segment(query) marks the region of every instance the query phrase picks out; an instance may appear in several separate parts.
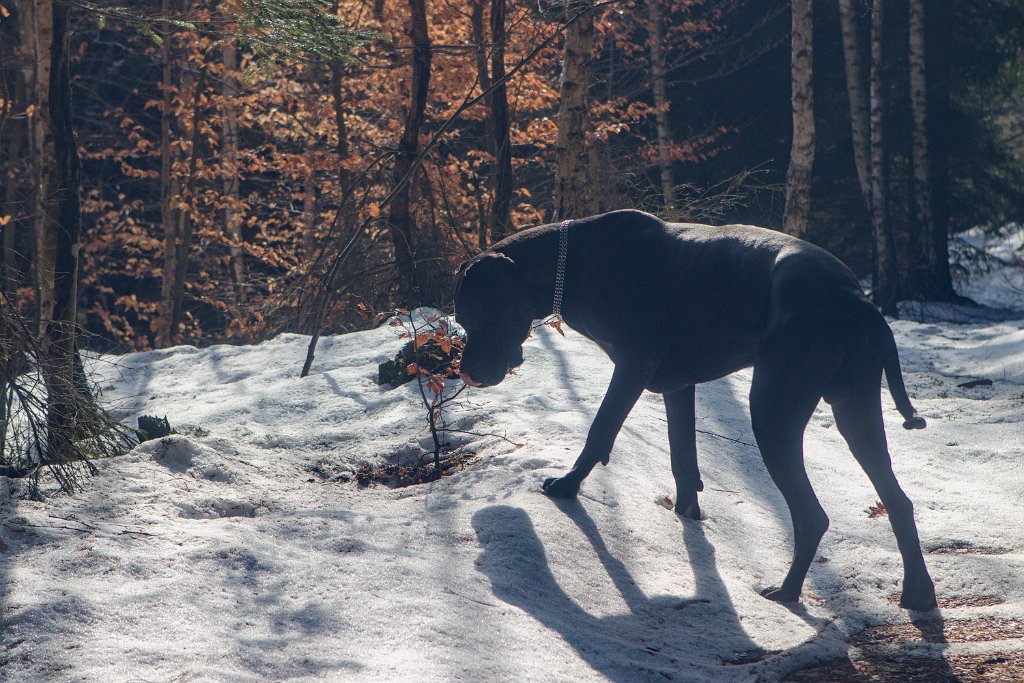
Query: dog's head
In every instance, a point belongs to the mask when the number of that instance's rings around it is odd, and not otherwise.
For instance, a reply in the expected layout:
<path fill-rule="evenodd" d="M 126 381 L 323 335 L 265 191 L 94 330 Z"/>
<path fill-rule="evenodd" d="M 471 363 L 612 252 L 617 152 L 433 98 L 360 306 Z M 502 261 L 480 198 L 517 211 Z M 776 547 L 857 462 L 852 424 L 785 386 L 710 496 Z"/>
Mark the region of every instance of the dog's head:
<path fill-rule="evenodd" d="M 501 254 L 487 254 L 460 267 L 455 300 L 456 321 L 467 331 L 460 369 L 463 381 L 472 386 L 492 386 L 501 382 L 509 370 L 523 363 L 522 344 L 529 335 L 533 316 L 533 308 L 522 284 L 517 277 L 517 266 L 513 260 Z"/>

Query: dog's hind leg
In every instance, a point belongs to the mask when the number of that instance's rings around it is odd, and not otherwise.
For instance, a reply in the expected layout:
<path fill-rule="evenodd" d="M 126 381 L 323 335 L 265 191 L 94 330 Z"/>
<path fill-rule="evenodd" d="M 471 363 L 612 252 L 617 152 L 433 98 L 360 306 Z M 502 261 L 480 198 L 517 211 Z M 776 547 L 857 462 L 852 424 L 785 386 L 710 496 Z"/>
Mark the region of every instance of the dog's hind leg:
<path fill-rule="evenodd" d="M 900 606 L 914 610 L 926 611 L 936 607 L 935 591 L 922 554 L 917 528 L 914 519 L 913 504 L 901 488 L 892 470 L 884 429 L 880 400 L 880 368 L 865 375 L 873 379 L 860 381 L 833 401 L 833 411 L 838 429 L 846 440 L 852 452 L 867 474 L 887 511 L 904 564 L 904 581 Z"/>
<path fill-rule="evenodd" d="M 676 486 L 675 510 L 679 515 L 691 519 L 701 519 L 701 514 L 696 494 L 704 489 L 700 476 L 697 459 L 695 420 L 695 387 L 691 386 L 684 389 L 664 395 L 668 426 L 672 471 Z"/>
<path fill-rule="evenodd" d="M 803 436 L 806 425 L 821 395 L 816 388 L 815 374 L 811 367 L 792 364 L 780 365 L 776 359 L 769 363 L 755 365 L 750 401 L 753 432 L 768 472 L 785 499 L 792 519 L 794 538 L 794 548 L 791 566 L 781 586 L 764 590 L 761 594 L 774 601 L 793 602 L 798 600 L 807 573 L 821 539 L 828 527 L 829 521 L 812 488 L 805 469 L 803 454 Z"/>
<path fill-rule="evenodd" d="M 606 465 L 616 437 L 630 411 L 644 390 L 648 374 L 642 371 L 644 367 L 621 361 L 616 364 L 609 387 L 590 429 L 584 448 L 570 472 L 560 478 L 548 478 L 542 486 L 546 494 L 553 497 L 571 498 L 577 495 L 582 481 L 587 477 L 599 461 Z"/>

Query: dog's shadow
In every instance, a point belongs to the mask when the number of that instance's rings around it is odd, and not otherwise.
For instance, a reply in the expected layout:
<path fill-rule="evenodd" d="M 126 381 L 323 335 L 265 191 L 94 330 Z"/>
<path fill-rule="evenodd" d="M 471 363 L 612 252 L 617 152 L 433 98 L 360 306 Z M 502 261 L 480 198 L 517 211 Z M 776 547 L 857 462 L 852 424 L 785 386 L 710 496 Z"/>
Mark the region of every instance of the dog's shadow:
<path fill-rule="evenodd" d="M 479 570 L 489 577 L 495 597 L 520 608 L 557 633 L 595 670 L 614 681 L 674 678 L 687 671 L 708 673 L 727 664 L 743 665 L 753 663 L 766 654 L 749 638 L 739 619 L 715 565 L 715 551 L 698 523 L 682 524 L 685 549 L 694 568 L 695 584 L 693 595 L 647 597 L 635 583 L 625 565 L 608 550 L 592 518 L 578 501 L 559 502 L 559 507 L 576 523 L 593 547 L 611 581 L 629 608 L 627 613 L 596 617 L 577 604 L 558 584 L 549 567 L 545 551 L 528 514 L 518 507 L 494 506 L 480 510 L 473 516 L 473 525 L 483 550 L 476 563 Z"/>

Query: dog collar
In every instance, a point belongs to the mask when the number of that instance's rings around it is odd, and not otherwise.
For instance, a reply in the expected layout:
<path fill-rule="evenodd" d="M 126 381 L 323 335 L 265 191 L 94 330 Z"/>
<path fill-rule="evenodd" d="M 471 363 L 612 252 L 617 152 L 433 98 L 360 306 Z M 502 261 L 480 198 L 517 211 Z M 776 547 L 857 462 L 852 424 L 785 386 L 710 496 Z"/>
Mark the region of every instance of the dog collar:
<path fill-rule="evenodd" d="M 564 289 L 566 260 L 567 254 L 568 230 L 574 221 L 570 218 L 561 222 L 559 229 L 559 247 L 556 272 L 555 277 L 555 287 L 552 312 L 554 316 L 561 317 L 561 311 Z"/>

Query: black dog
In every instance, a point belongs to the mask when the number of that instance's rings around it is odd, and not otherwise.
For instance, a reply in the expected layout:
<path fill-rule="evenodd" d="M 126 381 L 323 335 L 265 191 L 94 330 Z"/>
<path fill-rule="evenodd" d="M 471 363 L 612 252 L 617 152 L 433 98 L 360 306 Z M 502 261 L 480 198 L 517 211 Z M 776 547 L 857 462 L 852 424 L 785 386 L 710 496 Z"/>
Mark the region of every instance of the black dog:
<path fill-rule="evenodd" d="M 763 592 L 772 601 L 796 601 L 828 521 L 807 478 L 801 444 L 805 427 L 821 397 L 832 405 L 836 426 L 872 482 L 888 512 L 905 567 L 901 606 L 920 611 L 936 607 L 934 588 L 923 559 L 911 504 L 892 472 L 881 412 L 880 385 L 882 370 L 907 429 L 925 427 L 907 397 L 892 331 L 863 293 L 852 272 L 826 251 L 785 234 L 749 226 L 714 227 L 692 224 L 669 224 L 639 211 L 618 211 L 593 217 L 527 229 L 504 240 L 460 268 L 455 315 L 468 334 L 461 362 L 462 378 L 472 386 L 494 386 L 523 361 L 522 346 L 534 320 L 560 311 L 566 323 L 600 345 L 615 363 L 612 379 L 576 464 L 564 477 L 548 479 L 542 487 L 549 496 L 573 498 L 597 462 L 607 463 L 615 438 L 630 410 L 645 389 L 664 394 L 678 514 L 695 520 L 701 517 L 696 494 L 703 489 L 696 458 L 694 386 L 753 365 L 750 407 L 753 429 L 764 463 L 791 510 L 795 540 L 794 559 L 781 587 Z"/>

